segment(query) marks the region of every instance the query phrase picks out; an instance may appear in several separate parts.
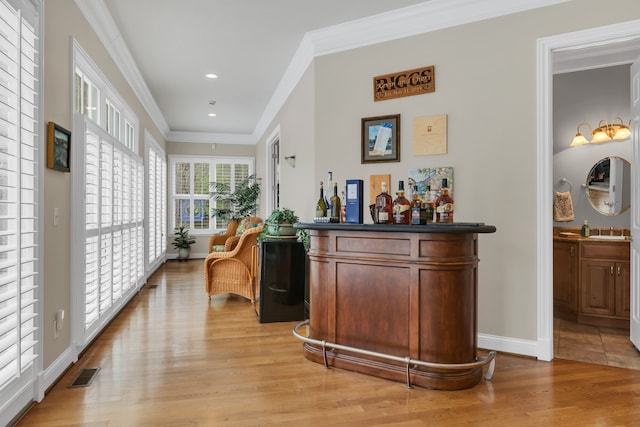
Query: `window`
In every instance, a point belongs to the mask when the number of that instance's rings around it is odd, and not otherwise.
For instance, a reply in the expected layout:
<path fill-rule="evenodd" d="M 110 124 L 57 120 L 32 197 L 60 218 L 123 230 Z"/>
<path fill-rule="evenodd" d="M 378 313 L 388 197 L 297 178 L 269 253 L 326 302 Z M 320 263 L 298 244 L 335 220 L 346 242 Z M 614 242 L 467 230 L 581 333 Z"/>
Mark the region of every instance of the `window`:
<path fill-rule="evenodd" d="M 225 229 L 229 222 L 210 217 L 209 194 L 209 188 L 210 182 L 220 182 L 229 185 L 233 192 L 235 185 L 253 173 L 254 159 L 250 158 L 233 158 L 170 156 L 171 193 L 170 202 L 172 207 L 171 228 L 183 226 L 191 230 L 192 234 L 208 234 L 221 229 Z"/>
<path fill-rule="evenodd" d="M 77 69 L 75 75 L 75 92 L 76 96 L 75 101 L 75 110 L 77 114 L 85 115 L 99 125 L 99 113 L 100 91 L 84 73 Z"/>
<path fill-rule="evenodd" d="M 72 258 L 77 261 L 72 264 L 72 281 L 73 311 L 72 340 L 82 347 L 90 342 L 135 293 L 144 276 L 144 170 L 141 158 L 137 155 L 135 138 L 137 119 L 90 59 L 74 39 L 75 91 L 82 90 L 82 94 L 74 93 L 74 132 L 76 143 L 72 147 L 78 170 L 72 177 Z M 104 117 L 87 115 L 85 105 L 95 105 L 97 110 L 104 111 Z"/>
<path fill-rule="evenodd" d="M 39 41 L 35 28 L 20 11 L 4 1 L 0 0 L 0 398 L 5 408 L 15 409 L 11 405 L 21 399 L 34 399 L 36 363 L 39 357 L 39 303 L 40 287 L 39 232 L 40 170 L 39 131 L 42 127 L 39 120 L 40 64 Z M 4 413 L 0 410 L 0 425 L 9 420 L 18 413 Z M 32 3 L 27 3 L 26 11 L 34 10 Z M 31 16 L 36 24 L 40 18 Z"/>
<path fill-rule="evenodd" d="M 145 141 L 147 165 L 147 177 L 146 181 L 148 210 L 147 211 L 147 226 L 148 234 L 147 238 L 148 254 L 147 262 L 149 266 L 159 263 L 163 258 L 166 251 L 166 195 L 167 191 L 166 180 L 166 156 L 164 152 L 148 133 L 145 137 Z"/>

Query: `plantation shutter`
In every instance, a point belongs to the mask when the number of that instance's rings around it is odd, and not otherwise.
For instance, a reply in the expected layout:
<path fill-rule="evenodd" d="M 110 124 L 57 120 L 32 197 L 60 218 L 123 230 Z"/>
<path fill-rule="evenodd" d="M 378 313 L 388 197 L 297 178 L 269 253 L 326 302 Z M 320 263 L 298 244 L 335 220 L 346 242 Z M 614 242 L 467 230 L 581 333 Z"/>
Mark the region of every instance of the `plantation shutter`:
<path fill-rule="evenodd" d="M 33 363 L 37 356 L 37 298 L 39 282 L 38 269 L 38 178 L 36 174 L 38 162 L 38 128 L 37 113 L 38 85 L 37 81 L 38 63 L 37 39 L 34 28 L 22 20 L 18 12 L 4 2 L 0 2 L 0 388 L 4 388 L 11 380 L 19 378 Z"/>

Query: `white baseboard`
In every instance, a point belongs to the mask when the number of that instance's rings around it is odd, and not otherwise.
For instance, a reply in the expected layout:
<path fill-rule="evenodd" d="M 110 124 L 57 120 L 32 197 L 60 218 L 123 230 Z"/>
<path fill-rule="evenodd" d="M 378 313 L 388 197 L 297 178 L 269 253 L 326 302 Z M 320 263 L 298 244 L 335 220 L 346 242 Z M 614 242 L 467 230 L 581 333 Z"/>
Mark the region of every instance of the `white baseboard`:
<path fill-rule="evenodd" d="M 478 347 L 482 349 L 493 350 L 527 356 L 538 357 L 538 342 L 534 341 L 484 334 L 478 334 Z"/>
<path fill-rule="evenodd" d="M 71 346 L 69 347 L 39 376 L 37 394 L 39 398 L 39 402 L 44 396 L 45 391 L 51 387 L 66 371 L 70 366 L 77 362 L 77 357 Z"/>

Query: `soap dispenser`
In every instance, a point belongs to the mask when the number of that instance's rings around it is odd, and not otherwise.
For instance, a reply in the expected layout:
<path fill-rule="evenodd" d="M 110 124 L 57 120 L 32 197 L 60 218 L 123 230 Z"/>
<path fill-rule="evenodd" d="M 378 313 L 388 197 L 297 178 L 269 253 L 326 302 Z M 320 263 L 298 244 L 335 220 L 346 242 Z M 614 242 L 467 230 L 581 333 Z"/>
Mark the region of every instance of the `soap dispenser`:
<path fill-rule="evenodd" d="M 582 237 L 589 237 L 590 233 L 590 229 L 588 224 L 588 220 L 584 220 L 584 221 L 583 225 L 581 229 L 581 233 Z"/>

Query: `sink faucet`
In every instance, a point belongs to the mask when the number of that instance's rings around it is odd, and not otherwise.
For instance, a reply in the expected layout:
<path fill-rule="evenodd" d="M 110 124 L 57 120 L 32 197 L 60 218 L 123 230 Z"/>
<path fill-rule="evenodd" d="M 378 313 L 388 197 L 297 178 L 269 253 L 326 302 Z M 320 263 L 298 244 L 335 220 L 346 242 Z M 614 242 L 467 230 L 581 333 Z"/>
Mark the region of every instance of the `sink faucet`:
<path fill-rule="evenodd" d="M 612 225 L 610 228 L 610 236 L 613 236 L 614 234 L 614 229 Z"/>

